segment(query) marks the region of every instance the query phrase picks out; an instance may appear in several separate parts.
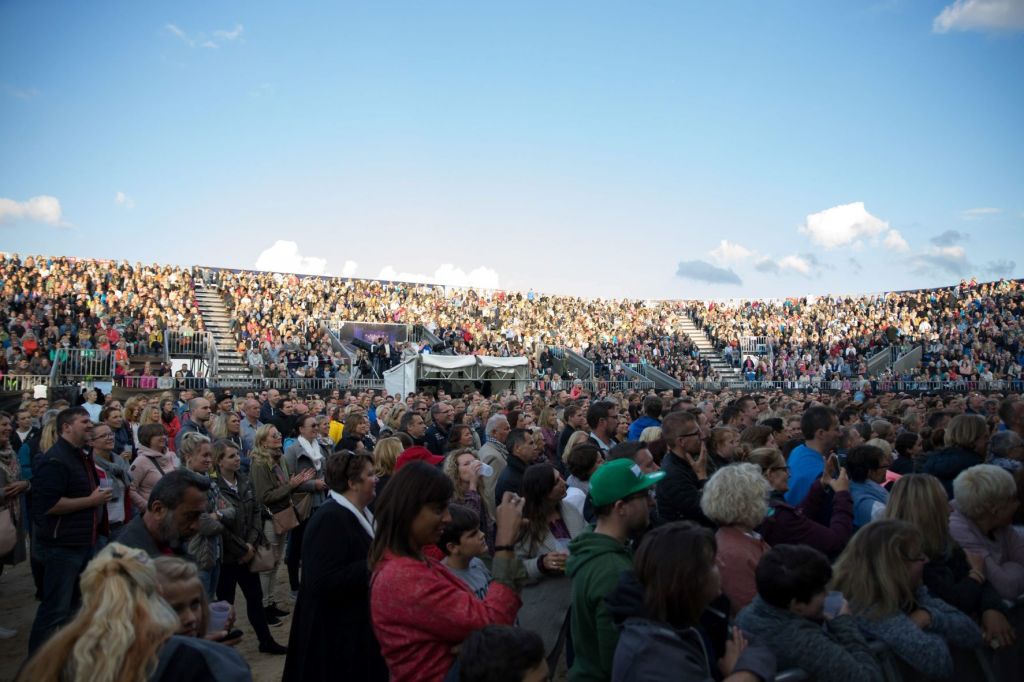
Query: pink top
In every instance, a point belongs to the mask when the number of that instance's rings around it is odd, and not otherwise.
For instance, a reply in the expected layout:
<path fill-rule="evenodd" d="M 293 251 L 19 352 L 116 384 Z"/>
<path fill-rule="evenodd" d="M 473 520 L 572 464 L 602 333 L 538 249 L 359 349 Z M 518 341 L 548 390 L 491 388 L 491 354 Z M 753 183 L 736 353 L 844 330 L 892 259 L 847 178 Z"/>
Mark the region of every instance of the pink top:
<path fill-rule="evenodd" d="M 716 562 L 720 571 L 723 591 L 730 600 L 732 615 L 736 615 L 739 611 L 750 603 L 757 594 L 755 575 L 756 568 L 761 558 L 770 548 L 757 533 L 747 533 L 732 527 L 722 527 L 715 533 L 718 547 Z"/>
<path fill-rule="evenodd" d="M 130 499 L 137 510 L 144 511 L 147 507 L 148 498 L 153 488 L 163 475 L 174 470 L 178 466 L 173 452 L 160 453 L 144 446 L 140 446 L 136 457 L 129 469 L 131 484 L 129 491 Z M 163 473 L 157 467 L 153 460 L 159 463 Z"/>

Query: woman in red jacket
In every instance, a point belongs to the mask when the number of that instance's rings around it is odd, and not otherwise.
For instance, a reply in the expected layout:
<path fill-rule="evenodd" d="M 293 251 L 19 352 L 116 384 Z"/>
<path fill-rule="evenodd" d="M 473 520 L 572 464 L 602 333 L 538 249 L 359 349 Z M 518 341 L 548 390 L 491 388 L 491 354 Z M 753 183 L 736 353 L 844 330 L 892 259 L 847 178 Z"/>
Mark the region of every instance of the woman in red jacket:
<path fill-rule="evenodd" d="M 455 661 L 453 650 L 472 632 L 489 624 L 512 624 L 521 604 L 518 591 L 526 575 L 512 550 L 521 520 L 523 500 L 508 491 L 497 509 L 497 526 L 492 571 L 494 580 L 483 600 L 477 598 L 465 583 L 447 570 L 440 562 L 426 555 L 424 549 L 436 544 L 446 523 L 450 521 L 447 507 L 453 491 L 452 481 L 440 470 L 423 462 L 412 462 L 398 471 L 383 490 L 375 506 L 377 530 L 370 552 L 371 578 L 371 612 L 374 629 L 393 682 L 443 680 Z"/>

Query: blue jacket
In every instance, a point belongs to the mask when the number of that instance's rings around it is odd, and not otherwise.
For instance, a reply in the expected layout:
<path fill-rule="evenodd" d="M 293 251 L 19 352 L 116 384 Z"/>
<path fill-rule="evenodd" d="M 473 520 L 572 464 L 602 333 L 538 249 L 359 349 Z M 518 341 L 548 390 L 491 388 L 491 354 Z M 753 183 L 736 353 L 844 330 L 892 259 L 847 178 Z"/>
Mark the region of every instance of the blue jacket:
<path fill-rule="evenodd" d="M 821 477 L 824 470 L 824 456 L 820 453 L 805 444 L 801 444 L 792 450 L 787 463 L 790 471 L 789 489 L 785 496 L 785 501 L 794 507 L 799 505 L 807 495 L 813 482 Z"/>
<path fill-rule="evenodd" d="M 644 415 L 631 424 L 628 431 L 627 440 L 632 441 L 638 441 L 644 429 L 656 426 L 661 426 L 661 422 L 658 420 L 646 415 Z"/>
<path fill-rule="evenodd" d="M 850 493 L 853 499 L 854 513 L 853 526 L 855 530 L 872 522 L 872 510 L 876 502 L 886 505 L 889 499 L 889 492 L 876 482 L 869 480 L 862 482 L 850 481 Z"/>

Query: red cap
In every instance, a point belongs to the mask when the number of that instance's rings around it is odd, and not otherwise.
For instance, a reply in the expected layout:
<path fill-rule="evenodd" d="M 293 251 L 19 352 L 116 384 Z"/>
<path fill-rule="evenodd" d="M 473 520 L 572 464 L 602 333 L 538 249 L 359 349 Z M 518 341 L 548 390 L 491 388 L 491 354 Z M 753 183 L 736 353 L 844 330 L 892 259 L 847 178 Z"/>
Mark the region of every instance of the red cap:
<path fill-rule="evenodd" d="M 394 469 L 395 472 L 399 471 L 404 465 L 410 462 L 419 460 L 434 466 L 438 465 L 444 461 L 444 457 L 432 453 L 425 446 L 413 446 L 401 452 L 396 461 Z"/>

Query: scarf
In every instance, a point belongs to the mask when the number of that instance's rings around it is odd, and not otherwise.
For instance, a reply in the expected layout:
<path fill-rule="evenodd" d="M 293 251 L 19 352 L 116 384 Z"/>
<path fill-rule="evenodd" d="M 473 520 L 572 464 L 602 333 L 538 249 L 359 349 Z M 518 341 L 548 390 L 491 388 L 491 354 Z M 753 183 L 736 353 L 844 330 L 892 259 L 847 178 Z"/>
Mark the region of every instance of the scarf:
<path fill-rule="evenodd" d="M 374 527 L 375 521 L 372 513 L 368 508 L 361 512 L 346 498 L 333 490 L 329 490 L 329 496 L 340 505 L 354 514 L 361 525 L 371 538 L 375 537 Z"/>
<path fill-rule="evenodd" d="M 307 440 L 303 437 L 299 436 L 297 441 L 300 446 L 313 462 L 315 470 L 319 472 L 321 470 L 324 457 L 323 456 L 320 447 L 319 442 L 315 440 L 311 442 Z"/>

